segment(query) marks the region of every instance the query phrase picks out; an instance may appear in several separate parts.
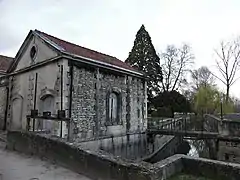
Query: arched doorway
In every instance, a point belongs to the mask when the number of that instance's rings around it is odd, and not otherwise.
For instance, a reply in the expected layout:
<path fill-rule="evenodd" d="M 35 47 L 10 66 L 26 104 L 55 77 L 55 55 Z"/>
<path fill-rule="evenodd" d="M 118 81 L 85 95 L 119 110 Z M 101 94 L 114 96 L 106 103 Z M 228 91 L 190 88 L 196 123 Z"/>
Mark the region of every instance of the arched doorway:
<path fill-rule="evenodd" d="M 10 127 L 11 125 L 11 130 L 21 130 L 22 128 L 22 116 L 23 104 L 23 100 L 21 96 L 19 96 L 15 98 L 12 101 L 12 111 L 11 122 Z"/>

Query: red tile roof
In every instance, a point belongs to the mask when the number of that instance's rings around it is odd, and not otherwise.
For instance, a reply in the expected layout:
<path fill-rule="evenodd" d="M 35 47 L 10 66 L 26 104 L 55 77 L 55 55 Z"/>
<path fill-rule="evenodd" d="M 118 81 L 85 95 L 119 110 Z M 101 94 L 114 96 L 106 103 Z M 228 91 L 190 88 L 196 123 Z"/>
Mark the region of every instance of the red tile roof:
<path fill-rule="evenodd" d="M 94 60 L 112 65 L 129 70 L 133 71 L 138 72 L 137 70 L 128 64 L 120 60 L 115 57 L 110 56 L 93 50 L 83 47 L 80 46 L 66 41 L 53 36 L 45 33 L 38 30 L 35 30 L 35 32 L 39 33 L 39 34 L 44 36 L 48 39 L 62 48 L 67 52 L 71 54 L 82 56 L 86 58 L 89 58 Z"/>
<path fill-rule="evenodd" d="M 1 55 L 0 56 L 0 71 L 8 72 L 7 71 L 8 69 L 12 63 L 13 62 L 13 58 Z"/>

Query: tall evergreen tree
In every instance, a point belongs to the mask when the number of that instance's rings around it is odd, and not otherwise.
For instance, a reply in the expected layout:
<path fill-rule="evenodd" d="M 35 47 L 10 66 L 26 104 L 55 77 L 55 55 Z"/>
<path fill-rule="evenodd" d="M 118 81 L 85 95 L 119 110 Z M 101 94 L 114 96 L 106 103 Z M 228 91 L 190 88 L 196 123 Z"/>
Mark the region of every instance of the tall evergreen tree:
<path fill-rule="evenodd" d="M 156 53 L 155 49 L 152 43 L 151 38 L 149 34 L 146 30 L 143 24 L 140 29 L 138 31 L 136 35 L 136 38 L 134 42 L 134 45 L 128 57 L 125 62 L 128 63 L 139 70 L 145 73 L 146 76 L 148 80 L 147 86 L 148 84 L 148 95 L 150 102 L 153 96 L 153 92 L 157 94 L 160 92 L 160 83 L 162 80 L 162 71 L 160 65 L 160 59 Z"/>

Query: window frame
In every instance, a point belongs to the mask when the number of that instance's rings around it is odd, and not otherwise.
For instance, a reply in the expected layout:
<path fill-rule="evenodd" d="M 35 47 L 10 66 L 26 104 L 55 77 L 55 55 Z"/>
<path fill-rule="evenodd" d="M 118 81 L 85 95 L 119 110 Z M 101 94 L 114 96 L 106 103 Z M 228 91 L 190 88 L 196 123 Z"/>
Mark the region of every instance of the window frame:
<path fill-rule="evenodd" d="M 122 105 L 122 97 L 120 92 L 118 91 L 116 91 L 112 90 L 108 92 L 106 98 L 106 121 L 105 125 L 108 126 L 122 125 L 123 124 L 122 121 L 121 117 Z M 116 120 L 114 121 L 111 119 L 110 114 L 110 102 L 111 94 L 117 95 L 116 96 L 116 101 L 117 99 L 116 106 Z"/>
<path fill-rule="evenodd" d="M 33 62 L 34 62 L 37 56 L 38 50 L 37 46 L 35 45 L 33 45 L 30 50 L 29 55 L 32 61 Z M 32 51 L 35 50 L 35 52 L 33 56 L 32 55 Z"/>

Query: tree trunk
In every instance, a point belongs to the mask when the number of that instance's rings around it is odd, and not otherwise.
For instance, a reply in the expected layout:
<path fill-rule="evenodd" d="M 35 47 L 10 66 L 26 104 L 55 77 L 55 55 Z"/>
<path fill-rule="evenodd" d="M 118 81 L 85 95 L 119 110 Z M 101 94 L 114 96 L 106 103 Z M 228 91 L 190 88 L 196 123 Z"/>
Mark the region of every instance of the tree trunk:
<path fill-rule="evenodd" d="M 229 95 L 230 85 L 228 83 L 227 87 L 226 96 L 226 103 L 230 102 L 229 101 Z"/>

